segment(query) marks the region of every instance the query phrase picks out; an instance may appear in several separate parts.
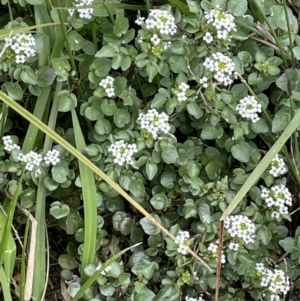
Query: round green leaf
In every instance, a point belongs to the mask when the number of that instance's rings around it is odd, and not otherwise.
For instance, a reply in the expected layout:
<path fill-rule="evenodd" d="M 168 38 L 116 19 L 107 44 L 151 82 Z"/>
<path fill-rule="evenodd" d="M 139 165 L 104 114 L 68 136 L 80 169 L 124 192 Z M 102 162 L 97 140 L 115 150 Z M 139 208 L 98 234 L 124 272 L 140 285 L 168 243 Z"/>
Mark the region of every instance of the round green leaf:
<path fill-rule="evenodd" d="M 245 163 L 249 161 L 252 153 L 252 147 L 247 143 L 243 141 L 237 144 L 232 146 L 231 151 L 232 154 L 234 158 L 241 162 L 243 162 Z"/>
<path fill-rule="evenodd" d="M 156 235 L 160 233 L 160 229 L 157 227 L 149 220 L 145 217 L 140 220 L 140 223 L 145 233 L 149 235 Z M 151 215 L 160 223 L 160 219 L 158 215 L 154 214 Z"/>
<path fill-rule="evenodd" d="M 168 197 L 164 194 L 157 194 L 151 198 L 150 202 L 155 209 L 158 210 L 163 210 L 168 203 Z"/>
<path fill-rule="evenodd" d="M 74 269 L 78 267 L 78 263 L 76 262 L 75 258 L 67 254 L 64 254 L 59 256 L 58 262 L 61 268 L 66 270 L 70 270 Z"/>

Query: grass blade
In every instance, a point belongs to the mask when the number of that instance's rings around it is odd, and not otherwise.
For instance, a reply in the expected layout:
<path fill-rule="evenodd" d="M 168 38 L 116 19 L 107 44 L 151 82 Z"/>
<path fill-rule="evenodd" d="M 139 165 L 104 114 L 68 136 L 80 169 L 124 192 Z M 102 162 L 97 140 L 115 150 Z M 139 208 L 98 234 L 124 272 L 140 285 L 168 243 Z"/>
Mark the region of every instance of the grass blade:
<path fill-rule="evenodd" d="M 84 208 L 84 242 L 82 258 L 82 262 L 81 279 L 83 284 L 88 279 L 84 272 L 84 268 L 89 264 L 93 263 L 95 256 L 96 249 L 97 221 L 97 214 L 96 191 L 96 187 L 94 179 L 94 174 L 90 168 L 85 164 L 79 161 L 79 167 L 83 198 Z M 82 152 L 86 146 L 84 139 L 75 109 L 71 111 L 76 147 L 78 151 Z"/>
<path fill-rule="evenodd" d="M 0 268 L 0 280 L 2 291 L 3 297 L 5 301 L 12 301 L 12 299 L 10 291 L 10 283 L 7 281 L 5 273 L 2 266 Z"/>
<path fill-rule="evenodd" d="M 5 225 L 3 229 L 3 234 L 1 238 L 0 251 L 0 266 L 2 266 L 5 255 L 11 232 L 11 230 L 14 214 L 18 198 L 21 190 L 21 186 L 24 173 L 24 169 L 18 183 L 18 184 L 11 201 L 8 210 Z"/>
<path fill-rule="evenodd" d="M 7 245 L 5 249 L 4 264 L 4 271 L 6 275 L 7 281 L 11 281 L 10 280 L 13 274 L 14 266 L 15 268 L 16 250 L 16 245 L 11 231 L 7 232 L 8 240 Z M 3 208 L 4 207 L 0 207 L 0 240 L 2 240 L 3 235 L 6 222 L 7 222 L 7 215 Z"/>

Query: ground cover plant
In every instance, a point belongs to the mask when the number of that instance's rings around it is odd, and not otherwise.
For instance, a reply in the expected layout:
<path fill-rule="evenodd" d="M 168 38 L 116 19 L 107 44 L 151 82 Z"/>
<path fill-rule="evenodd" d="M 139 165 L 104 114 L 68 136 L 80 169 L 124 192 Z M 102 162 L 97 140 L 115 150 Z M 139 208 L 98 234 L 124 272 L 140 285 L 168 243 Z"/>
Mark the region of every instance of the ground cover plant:
<path fill-rule="evenodd" d="M 0 293 L 3 300 L 26 300 L 189 301 L 298 300 L 300 285 L 299 171 L 300 163 L 299 138 L 300 120 L 300 50 L 299 21 L 300 1 L 250 0 L 159 0 L 155 1 L 83 0 L 66 1 L 18 0 L 1 0 L 0 11 L 0 137 Z"/>

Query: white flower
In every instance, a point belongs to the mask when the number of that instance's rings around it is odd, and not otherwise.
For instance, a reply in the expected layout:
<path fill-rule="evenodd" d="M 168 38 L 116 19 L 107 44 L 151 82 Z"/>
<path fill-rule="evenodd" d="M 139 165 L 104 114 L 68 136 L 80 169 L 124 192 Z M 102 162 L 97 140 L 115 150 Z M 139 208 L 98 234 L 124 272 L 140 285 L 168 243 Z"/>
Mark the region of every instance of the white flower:
<path fill-rule="evenodd" d="M 189 240 L 190 236 L 189 232 L 180 230 L 175 238 L 175 242 L 179 245 L 177 251 L 179 253 L 185 255 L 187 254 L 187 250 L 189 245 Z"/>
<path fill-rule="evenodd" d="M 234 216 L 230 216 L 226 218 L 224 222 L 224 226 L 231 237 L 240 239 L 242 242 L 247 243 L 254 242 L 254 236 L 256 229 L 255 225 L 254 224 L 247 216 L 240 215 L 236 215 Z"/>
<path fill-rule="evenodd" d="M 136 24 L 141 25 L 144 23 L 145 18 L 144 17 L 140 17 L 138 16 L 135 22 Z"/>
<path fill-rule="evenodd" d="M 189 85 L 183 82 L 182 82 L 175 91 L 176 97 L 177 95 L 177 100 L 180 102 L 186 101 L 187 99 L 186 91 L 187 93 L 187 91 L 190 87 Z"/>
<path fill-rule="evenodd" d="M 222 54 L 221 52 L 217 52 L 217 53 L 212 54 L 212 56 L 206 58 L 203 64 L 204 67 L 207 71 L 209 73 L 213 76 L 217 83 L 221 84 L 225 86 L 229 85 L 233 82 L 232 78 L 234 78 L 235 72 L 235 65 L 231 58 Z"/>
<path fill-rule="evenodd" d="M 185 297 L 185 301 L 205 301 L 203 297 L 203 295 L 201 295 L 197 298 L 195 298 L 187 296 Z"/>
<path fill-rule="evenodd" d="M 239 247 L 239 244 L 237 243 L 230 242 L 228 248 L 229 246 L 229 250 L 230 249 L 233 251 L 238 251 Z"/>
<path fill-rule="evenodd" d="M 170 126 L 168 122 L 169 118 L 169 116 L 163 112 L 161 113 L 157 113 L 159 112 L 155 109 L 150 109 L 146 114 L 140 113 L 138 119 L 139 123 L 140 121 L 141 128 L 152 135 L 154 139 L 158 139 L 158 133 L 161 132 L 165 133 L 165 134 L 169 133 L 170 129 Z"/>
<path fill-rule="evenodd" d="M 110 76 L 105 77 L 107 78 L 101 80 L 99 84 L 99 86 L 103 87 L 108 97 L 112 97 L 115 96 L 115 92 L 113 84 L 114 84 L 114 78 Z"/>
<path fill-rule="evenodd" d="M 158 38 L 157 34 L 155 34 L 151 37 L 150 41 L 155 45 L 158 45 L 161 41 L 159 37 Z"/>
<path fill-rule="evenodd" d="M 14 149 L 21 149 L 19 148 L 21 147 L 16 144 L 14 144 L 12 139 L 11 136 L 4 136 L 2 137 L 4 148 L 5 151 L 10 152 Z"/>
<path fill-rule="evenodd" d="M 137 148 L 136 144 L 129 144 L 127 143 L 123 140 L 119 140 L 112 144 L 108 149 L 109 152 L 113 154 L 114 159 L 114 163 L 119 164 L 117 165 L 122 166 L 126 163 L 130 164 L 131 166 L 133 163 L 132 156 L 137 152 Z"/>
<path fill-rule="evenodd" d="M 76 9 L 78 10 L 79 17 L 85 19 L 91 19 L 93 14 L 94 9 L 92 8 L 80 8 Z M 87 6 L 92 5 L 94 0 L 75 0 L 75 6 L 78 7 Z"/>
<path fill-rule="evenodd" d="M 38 176 L 41 172 L 39 168 L 40 166 L 40 165 L 43 160 L 42 155 L 37 153 L 33 151 L 30 151 L 30 152 L 26 154 L 20 153 L 18 157 L 18 160 L 24 163 L 25 163 L 25 169 L 29 171 L 34 171 Z"/>
<path fill-rule="evenodd" d="M 203 38 L 204 41 L 208 44 L 212 43 L 213 41 L 213 37 L 211 33 L 210 32 L 206 32 L 206 33 Z"/>
<path fill-rule="evenodd" d="M 212 257 L 216 258 L 217 260 L 218 256 L 218 241 L 215 242 L 217 243 L 210 243 L 207 249 L 212 255 Z M 221 262 L 221 263 L 225 264 L 226 262 L 226 258 L 224 254 L 223 255 L 223 251 L 222 249 Z"/>
<path fill-rule="evenodd" d="M 283 159 L 277 154 L 273 160 L 271 162 L 269 168 L 269 173 L 275 177 L 278 177 L 288 172 L 288 169 Z"/>
<path fill-rule="evenodd" d="M 289 213 L 288 212 L 288 206 L 292 206 L 292 196 L 288 189 L 283 185 L 275 185 L 270 188 L 271 189 L 263 188 L 260 196 L 264 199 L 267 206 L 272 212 L 271 217 L 276 218 L 280 217 L 280 215 Z"/>
<path fill-rule="evenodd" d="M 12 52 L 14 52 L 15 56 L 15 60 L 17 64 L 25 63 L 26 59 L 27 58 L 35 56 L 36 52 L 34 49 L 35 45 L 36 45 L 34 37 L 29 33 L 19 33 L 21 34 L 12 35 L 14 36 L 5 38 L 5 42 L 7 47 L 9 47 Z"/>
<path fill-rule="evenodd" d="M 204 76 L 205 77 L 202 77 L 199 81 L 200 84 L 205 88 L 209 87 L 208 86 L 208 82 L 207 84 L 208 81 L 208 78 Z"/>
<path fill-rule="evenodd" d="M 260 113 L 262 108 L 261 104 L 257 102 L 256 98 L 253 96 L 247 96 L 245 97 L 239 101 L 239 103 L 236 108 L 236 109 L 240 115 L 244 118 L 249 119 L 254 123 L 258 121 L 259 120 L 258 113 Z"/>
<path fill-rule="evenodd" d="M 46 164 L 52 164 L 54 166 L 60 161 L 59 156 L 59 152 L 57 150 L 53 149 L 54 150 L 49 150 L 44 157 L 44 160 Z"/>
<path fill-rule="evenodd" d="M 140 25 L 145 24 L 146 29 L 156 32 L 160 33 L 162 35 L 173 35 L 176 33 L 177 29 L 175 18 L 167 11 L 156 9 L 152 9 L 154 10 L 151 10 L 147 19 L 143 23 L 144 19 L 140 18 L 136 19 L 136 23 Z"/>
<path fill-rule="evenodd" d="M 272 294 L 271 296 L 271 300 L 281 300 L 280 296 L 281 294 L 286 295 L 290 288 L 290 282 L 288 278 L 282 270 L 276 269 L 272 270 L 265 268 L 263 264 L 259 263 L 260 264 L 256 264 L 256 269 L 258 272 L 258 276 L 260 276 L 261 280 L 261 285 L 262 287 L 266 287 Z"/>

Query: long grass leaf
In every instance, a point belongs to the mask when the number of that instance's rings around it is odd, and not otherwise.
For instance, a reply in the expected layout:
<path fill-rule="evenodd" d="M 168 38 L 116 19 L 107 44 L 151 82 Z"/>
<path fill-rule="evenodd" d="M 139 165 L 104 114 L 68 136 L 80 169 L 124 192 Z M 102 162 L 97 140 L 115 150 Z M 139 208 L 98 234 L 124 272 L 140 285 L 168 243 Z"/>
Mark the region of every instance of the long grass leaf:
<path fill-rule="evenodd" d="M 2 266 L 0 266 L 0 280 L 3 297 L 3 300 L 8 301 L 12 301 L 12 297 L 10 291 L 10 285 L 9 281 L 7 281 L 5 273 Z"/>
<path fill-rule="evenodd" d="M 83 284 L 87 280 L 87 276 L 84 272 L 84 268 L 89 264 L 94 262 L 96 249 L 97 221 L 97 214 L 96 191 L 96 187 L 94 178 L 94 174 L 90 168 L 85 164 L 80 161 L 79 162 L 80 179 L 81 183 L 84 207 L 84 242 L 82 258 L 81 277 Z M 75 109 L 71 111 L 76 147 L 78 151 L 82 152 L 86 146 L 84 139 Z"/>
<path fill-rule="evenodd" d="M 16 245 L 11 231 L 5 234 L 8 235 L 8 241 L 5 249 L 4 262 L 4 271 L 6 275 L 8 282 L 11 279 L 15 265 L 16 253 Z M 0 207 L 0 240 L 2 240 L 4 230 L 6 222 L 7 222 L 7 215 L 3 208 L 4 207 Z"/>
<path fill-rule="evenodd" d="M 17 201 L 18 198 L 21 190 L 21 186 L 24 173 L 24 171 L 23 171 L 20 178 L 19 178 L 17 187 L 14 193 L 7 212 L 6 211 L 7 216 L 5 225 L 3 229 L 3 234 L 1 238 L 0 249 L 0 266 L 2 266 L 9 239 L 11 233 L 11 229 L 15 210 Z"/>
<path fill-rule="evenodd" d="M 300 123 L 300 110 L 298 110 L 293 118 L 289 124 L 279 138 L 274 144 L 261 161 L 256 167 L 250 175 L 233 200 L 228 207 L 223 213 L 220 220 L 225 220 L 228 215 L 235 209 L 243 198 L 252 187 L 257 181 L 268 167 L 271 161 L 275 156 L 280 151 L 287 141 L 298 127 L 299 127 Z"/>
<path fill-rule="evenodd" d="M 157 227 L 165 234 L 175 241 L 175 237 L 168 230 L 155 220 L 153 216 L 146 211 L 140 204 L 131 197 L 117 184 L 101 170 L 86 157 L 63 138 L 41 121 L 17 103 L 7 95 L 0 90 L 0 100 L 5 103 L 15 111 L 33 124 L 49 136 L 72 154 L 80 161 L 87 165 L 91 170 L 101 178 L 114 189 L 122 196 L 151 222 Z M 212 271 L 210 267 L 193 251 L 189 247 L 188 252 L 204 266 L 210 271 Z"/>

